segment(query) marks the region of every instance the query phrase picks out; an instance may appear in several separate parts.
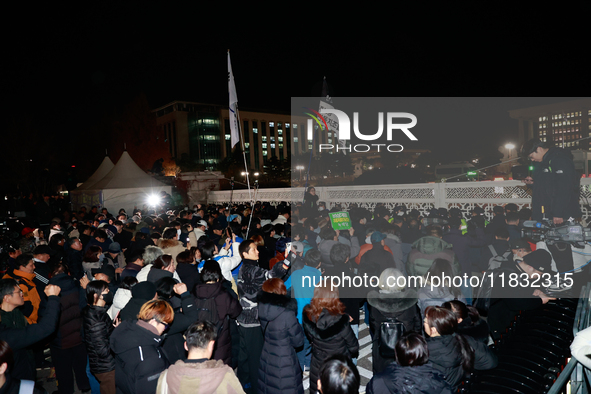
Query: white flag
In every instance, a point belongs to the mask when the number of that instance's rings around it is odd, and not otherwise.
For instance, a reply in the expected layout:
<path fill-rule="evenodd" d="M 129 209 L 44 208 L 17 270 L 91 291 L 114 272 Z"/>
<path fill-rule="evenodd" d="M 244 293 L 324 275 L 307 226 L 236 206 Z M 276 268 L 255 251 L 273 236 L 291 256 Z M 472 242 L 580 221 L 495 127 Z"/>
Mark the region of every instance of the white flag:
<path fill-rule="evenodd" d="M 233 74 L 232 71 L 229 50 L 228 53 L 228 72 L 229 94 L 229 115 L 230 119 L 231 139 L 231 147 L 233 148 L 239 141 L 238 117 L 237 112 L 237 97 Z"/>

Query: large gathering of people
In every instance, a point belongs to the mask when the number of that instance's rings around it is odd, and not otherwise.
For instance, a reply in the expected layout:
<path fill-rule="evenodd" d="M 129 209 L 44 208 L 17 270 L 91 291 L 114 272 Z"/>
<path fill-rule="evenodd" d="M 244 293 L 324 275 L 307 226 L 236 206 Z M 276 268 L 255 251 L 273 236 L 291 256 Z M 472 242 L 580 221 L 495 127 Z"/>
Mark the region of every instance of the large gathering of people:
<path fill-rule="evenodd" d="M 160 211 L 149 208 L 113 213 L 97 207 L 75 211 L 44 206 L 37 226 L 24 228 L 12 247 L 0 286 L 0 394 L 17 392 L 29 383 L 33 392 L 43 392 L 43 383 L 36 375 L 36 368 L 48 367 L 55 371 L 58 394 L 89 393 L 97 394 L 202 393 L 305 393 L 303 381 L 309 378 L 309 393 L 359 393 L 360 387 L 359 361 L 361 324 L 369 328 L 373 377 L 365 386 L 366 393 L 454 393 L 471 372 L 495 368 L 498 362 L 493 343 L 501 337 L 519 311 L 538 308 L 557 296 L 532 287 L 492 289 L 485 313 L 475 307 L 478 295 L 470 285 L 435 280 L 444 277 L 480 276 L 493 268 L 535 276 L 555 270 L 550 252 L 536 246 L 533 240 L 521 237 L 520 227 L 532 214 L 511 204 L 496 205 L 490 223 L 481 208 L 464 215 L 459 209 L 434 209 L 426 213 L 400 205 L 392 209 L 381 203 L 371 210 L 350 204 L 326 209 L 310 186 L 303 201 L 213 204 Z M 334 230 L 329 213 L 347 211 L 351 225 L 347 230 Z"/>

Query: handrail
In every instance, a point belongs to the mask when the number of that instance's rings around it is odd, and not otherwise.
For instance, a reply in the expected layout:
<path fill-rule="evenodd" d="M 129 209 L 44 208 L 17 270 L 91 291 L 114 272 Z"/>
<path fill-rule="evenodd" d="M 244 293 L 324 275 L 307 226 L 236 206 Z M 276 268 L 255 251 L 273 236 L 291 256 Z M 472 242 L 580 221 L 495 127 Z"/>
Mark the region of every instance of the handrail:
<path fill-rule="evenodd" d="M 572 374 L 579 363 L 573 356 L 569 362 L 563 370 L 555 381 L 551 388 L 548 390 L 547 394 L 557 394 L 565 392 L 565 390 L 563 390 L 571 379 Z M 576 393 L 572 389 L 571 387 L 571 393 Z"/>
<path fill-rule="evenodd" d="M 587 386 L 583 384 L 583 379 L 587 379 L 584 367 L 575 357 L 571 357 L 569 362 L 562 371 L 546 394 L 557 394 L 566 393 L 568 384 L 570 383 L 570 390 L 567 391 L 572 394 L 581 394 L 588 393 Z M 578 302 L 573 328 L 573 333 L 575 337 L 579 331 L 589 326 L 589 319 L 591 312 L 589 306 L 591 286 L 591 282 L 582 287 Z"/>

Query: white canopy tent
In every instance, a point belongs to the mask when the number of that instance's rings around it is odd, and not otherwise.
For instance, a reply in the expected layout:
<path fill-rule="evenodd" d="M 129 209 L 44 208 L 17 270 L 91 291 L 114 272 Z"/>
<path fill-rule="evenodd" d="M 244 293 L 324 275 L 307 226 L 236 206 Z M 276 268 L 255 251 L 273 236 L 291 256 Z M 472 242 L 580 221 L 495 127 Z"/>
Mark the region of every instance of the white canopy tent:
<path fill-rule="evenodd" d="M 102 162 L 95 172 L 82 184 L 74 190 L 70 192 L 71 201 L 75 209 L 78 210 L 83 206 L 87 206 L 89 208 L 92 206 L 97 206 L 101 205 L 100 196 L 100 192 L 86 192 L 92 190 L 91 186 L 100 180 L 112 170 L 115 166 L 109 157 L 106 155 Z"/>
<path fill-rule="evenodd" d="M 115 166 L 109 157 L 106 155 L 101 164 L 97 169 L 88 179 L 88 180 L 78 187 L 76 190 L 90 190 L 92 185 L 93 185 L 100 180 L 112 170 Z"/>
<path fill-rule="evenodd" d="M 115 166 L 99 180 L 89 185 L 87 189 L 76 189 L 73 193 L 78 192 L 83 195 L 88 196 L 99 195 L 99 203 L 94 205 L 106 208 L 112 213 L 116 213 L 122 208 L 130 214 L 135 206 L 140 208 L 147 203 L 148 198 L 153 195 L 158 195 L 163 191 L 169 194 L 172 194 L 172 187 L 157 180 L 144 172 L 133 160 L 127 151 L 124 151 L 121 157 Z"/>

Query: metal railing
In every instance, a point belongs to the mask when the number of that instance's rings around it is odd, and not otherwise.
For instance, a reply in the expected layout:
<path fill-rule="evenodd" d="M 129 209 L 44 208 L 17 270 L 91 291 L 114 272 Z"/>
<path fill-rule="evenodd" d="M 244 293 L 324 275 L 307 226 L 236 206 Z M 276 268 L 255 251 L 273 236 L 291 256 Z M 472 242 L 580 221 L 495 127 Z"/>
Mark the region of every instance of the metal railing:
<path fill-rule="evenodd" d="M 591 371 L 586 368 L 573 357 L 570 360 L 547 393 L 550 394 L 588 394 L 591 380 Z M 591 281 L 582 288 L 577 307 L 576 314 L 573 326 L 573 333 L 575 337 L 578 332 L 589 327 L 591 316 Z"/>
<path fill-rule="evenodd" d="M 346 209 L 349 205 L 354 204 L 372 211 L 378 203 L 385 204 L 390 210 L 399 204 L 403 204 L 409 209 L 416 209 L 426 215 L 431 208 L 447 208 L 456 207 L 466 213 L 478 206 L 484 208 L 486 216 L 492 217 L 493 206 L 514 203 L 520 208 L 531 206 L 531 192 L 521 181 L 485 181 L 476 182 L 427 183 L 417 184 L 353 186 L 315 187 L 319 200 L 326 203 L 328 208 L 339 205 Z M 304 187 L 288 188 L 266 189 L 251 190 L 251 197 L 248 190 L 220 191 L 209 191 L 206 202 L 215 204 L 244 203 L 254 200 L 276 204 L 281 201 L 292 202 L 304 201 Z M 580 184 L 580 203 L 584 218 L 587 222 L 591 212 L 591 178 L 582 178 Z"/>

